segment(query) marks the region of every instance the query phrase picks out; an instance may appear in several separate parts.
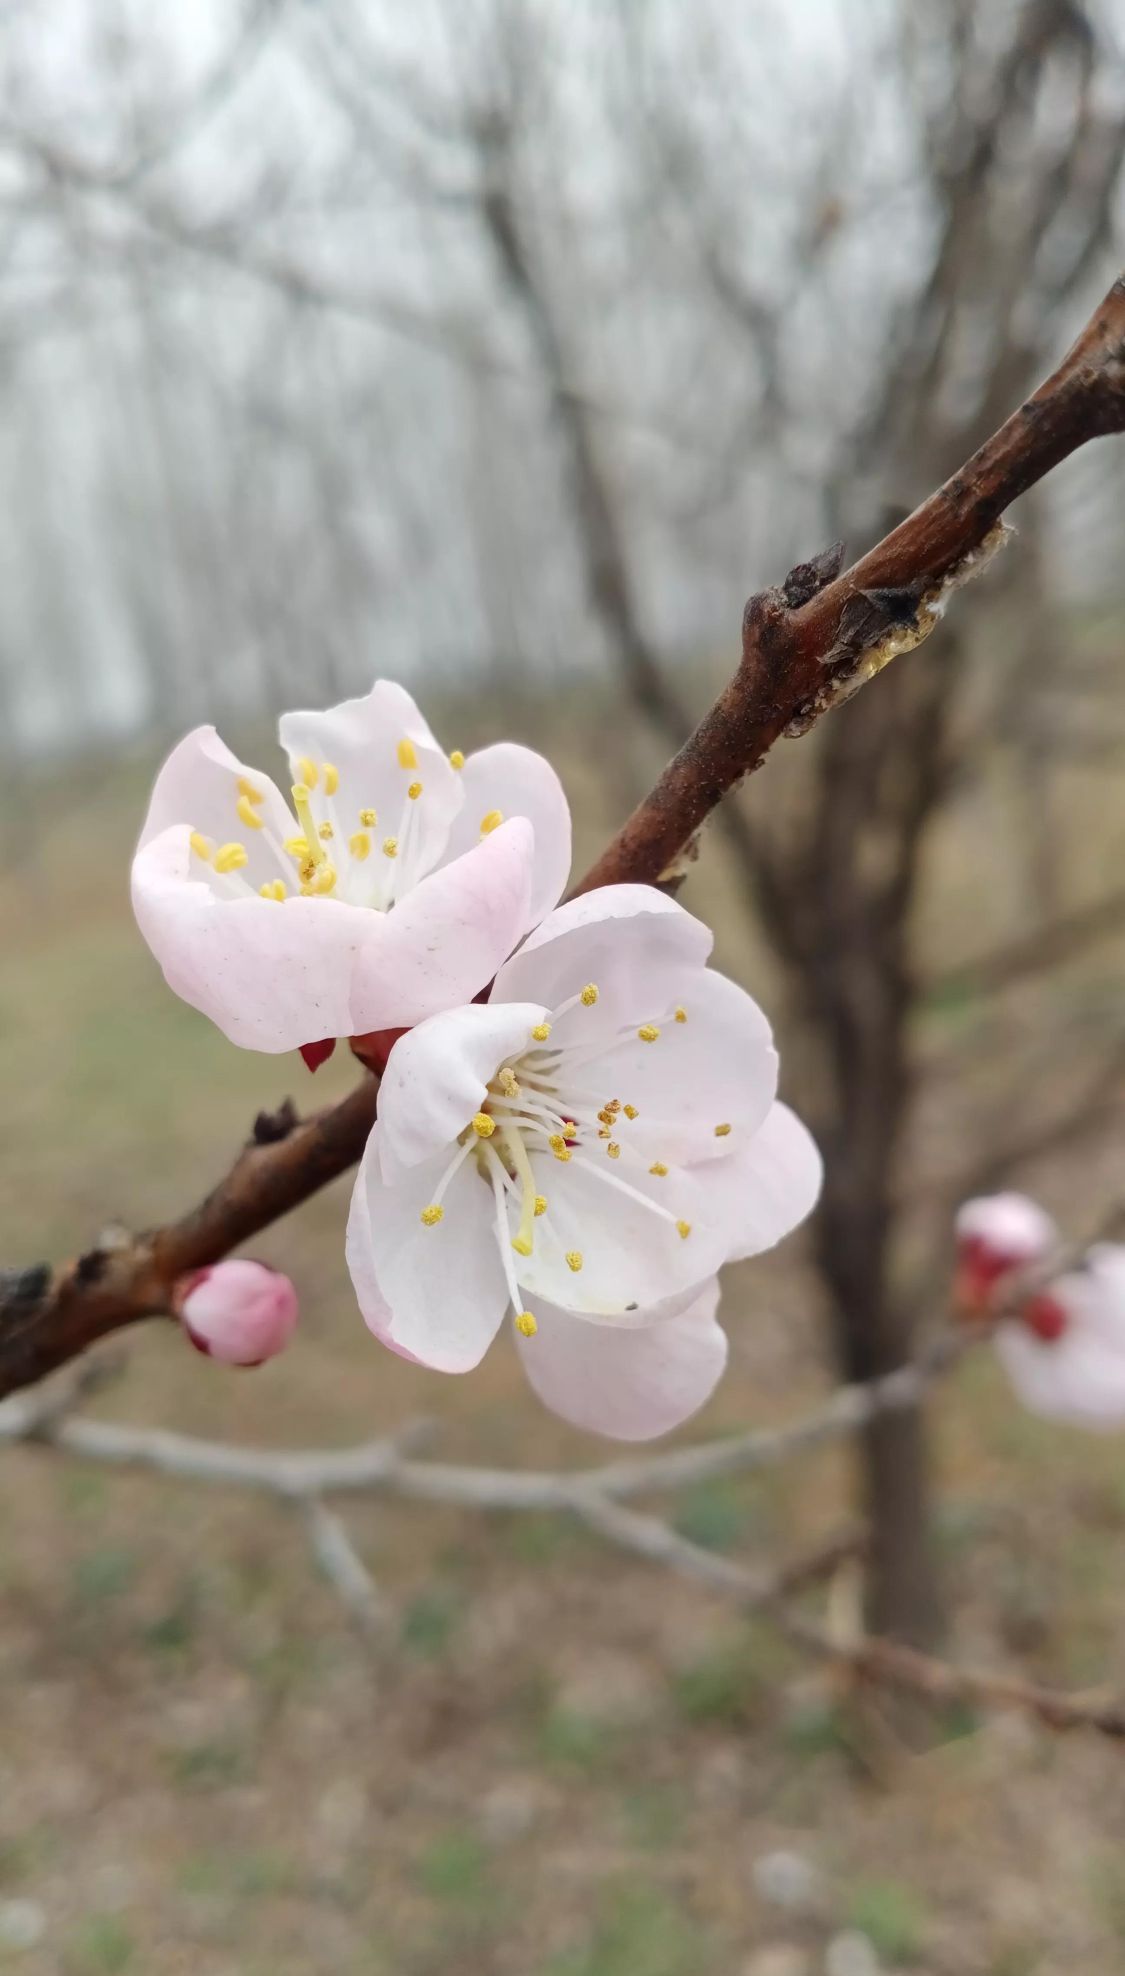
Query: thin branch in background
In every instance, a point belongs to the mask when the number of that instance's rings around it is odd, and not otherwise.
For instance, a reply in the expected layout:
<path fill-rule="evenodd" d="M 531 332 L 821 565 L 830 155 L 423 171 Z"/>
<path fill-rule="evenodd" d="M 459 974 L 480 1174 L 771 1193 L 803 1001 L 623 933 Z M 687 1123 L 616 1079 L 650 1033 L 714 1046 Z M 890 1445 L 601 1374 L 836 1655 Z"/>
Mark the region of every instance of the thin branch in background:
<path fill-rule="evenodd" d="M 1033 932 L 928 976 L 922 988 L 923 1000 L 934 1004 L 963 997 L 988 995 L 1019 984 L 1075 959 L 1090 947 L 1125 930 L 1125 888 L 1059 918 Z"/>
<path fill-rule="evenodd" d="M 374 1580 L 355 1547 L 342 1519 L 317 1497 L 311 1497 L 302 1504 L 302 1512 L 315 1559 L 324 1576 L 335 1589 L 363 1635 L 374 1640 L 385 1631 L 387 1613 Z"/>

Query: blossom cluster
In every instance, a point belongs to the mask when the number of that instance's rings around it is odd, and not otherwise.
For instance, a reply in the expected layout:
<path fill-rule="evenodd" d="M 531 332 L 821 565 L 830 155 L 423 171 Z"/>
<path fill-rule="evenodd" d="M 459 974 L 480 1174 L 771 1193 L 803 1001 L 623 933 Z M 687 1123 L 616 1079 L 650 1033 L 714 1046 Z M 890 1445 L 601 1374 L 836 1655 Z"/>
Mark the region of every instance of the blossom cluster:
<path fill-rule="evenodd" d="M 290 767 L 290 795 L 235 757 L 209 727 L 190 733 L 160 770 L 133 864 L 136 919 L 173 989 L 238 1045 L 274 1052 L 301 1049 L 312 1067 L 339 1039 L 388 1038 L 375 1125 L 355 1183 L 345 1247 L 359 1306 L 371 1332 L 396 1353 L 438 1370 L 463 1373 L 478 1363 L 507 1316 L 530 1384 L 546 1404 L 576 1424 L 622 1440 L 668 1431 L 708 1399 L 726 1363 L 727 1340 L 716 1319 L 720 1266 L 769 1248 L 806 1217 L 820 1189 L 820 1156 L 802 1123 L 776 1098 L 778 1062 L 767 1021 L 750 995 L 710 967 L 711 932 L 655 887 L 609 886 L 560 905 L 570 866 L 570 813 L 556 773 L 538 753 L 510 743 L 446 754 L 403 688 L 380 680 L 368 695 L 326 712 L 284 715 L 279 736 Z M 200 1348 L 242 1364 L 280 1348 L 291 1328 L 288 1300 L 251 1281 L 254 1315 L 246 1319 L 230 1263 L 199 1285 L 184 1299 L 184 1321 Z"/>

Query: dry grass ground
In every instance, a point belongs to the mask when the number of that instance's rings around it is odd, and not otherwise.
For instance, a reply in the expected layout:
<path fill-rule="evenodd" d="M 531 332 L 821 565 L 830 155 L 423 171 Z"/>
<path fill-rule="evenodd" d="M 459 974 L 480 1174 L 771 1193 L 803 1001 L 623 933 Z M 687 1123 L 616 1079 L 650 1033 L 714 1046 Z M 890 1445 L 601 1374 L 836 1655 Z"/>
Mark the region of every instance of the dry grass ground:
<path fill-rule="evenodd" d="M 492 1517 L 377 1501 L 348 1512 L 387 1605 L 386 1639 L 375 1651 L 358 1640 L 284 1509 L 240 1494 L 91 1470 L 29 1448 L 0 1456 L 0 1959 L 30 1976 L 725 1976 L 822 1970 L 826 1937 L 849 1922 L 864 1928 L 888 1968 L 955 1976 L 1115 1976 L 1125 1965 L 1125 1755 L 1111 1744 L 1053 1737 L 1016 1720 L 950 1720 L 927 1755 L 907 1753 L 877 1710 L 858 1711 L 769 1632 L 558 1519 Z M 165 991 L 129 920 L 123 872 L 147 774 L 127 769 L 36 804 L 36 860 L 2 881 L 0 1253 L 14 1262 L 73 1247 L 117 1216 L 143 1224 L 203 1189 L 258 1107 L 308 1090 L 301 1065 L 237 1053 Z M 934 1403 L 942 1542 L 960 1652 L 1072 1686 L 1125 1681 L 1125 1443 L 1052 1432 L 1021 1415 L 983 1354 Z M 537 1408 L 501 1343 L 478 1375 L 459 1381 L 424 1375 L 374 1346 L 357 1320 L 341 1258 L 346 1187 L 340 1185 L 258 1246 L 298 1279 L 305 1319 L 292 1353 L 252 1377 L 220 1373 L 159 1325 L 130 1341 L 126 1374 L 99 1405 L 114 1415 L 253 1442 L 344 1442 L 423 1411 L 437 1419 L 440 1454 L 495 1464 L 581 1463 L 598 1451 Z M 943 1173 L 990 1110 L 1018 1108 L 1004 1052 L 1024 1052 L 1045 1104 L 1104 1047 L 1120 992 L 1120 953 L 1105 949 L 1058 984 L 1011 997 L 998 1015 L 958 1006 L 934 1016 L 926 1047 L 955 1054 L 966 1078 L 942 1076 L 923 1110 L 922 1161 Z M 796 1242 L 780 1257 L 738 1273 L 727 1299 L 733 1371 L 693 1435 L 792 1416 L 824 1389 L 813 1289 Z M 784 1471 L 684 1493 L 670 1511 L 698 1541 L 751 1557 L 798 1549 L 840 1520 L 847 1460 L 837 1451 Z M 979 821 L 967 814 L 949 845 L 929 935 L 939 946 L 960 907 L 958 949 L 981 945 Z M 1112 1189 L 1120 1155 L 1109 1132 L 1030 1174 L 1078 1226 Z M 753 1862 L 778 1846 L 802 1853 L 820 1875 L 817 1912 L 789 1917 L 756 1890 Z M 595 748 L 569 751 L 586 846 L 623 802 Z M 724 930 L 724 960 L 776 992 L 747 939 Z M 693 897 L 724 926 L 721 858 L 702 867 Z M 1102 828 L 1087 891 L 1109 876 L 1122 847 Z M 321 1071 L 316 1094 L 342 1086 L 347 1066 Z"/>

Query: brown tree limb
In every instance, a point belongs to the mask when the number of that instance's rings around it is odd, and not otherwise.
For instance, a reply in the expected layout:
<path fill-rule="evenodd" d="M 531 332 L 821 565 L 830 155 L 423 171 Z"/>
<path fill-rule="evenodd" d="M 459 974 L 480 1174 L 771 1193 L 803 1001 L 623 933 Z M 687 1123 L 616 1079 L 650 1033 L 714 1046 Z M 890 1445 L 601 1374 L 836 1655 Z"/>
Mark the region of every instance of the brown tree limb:
<path fill-rule="evenodd" d="M 1125 428 L 1125 276 L 1117 281 L 1055 373 L 950 480 L 849 571 L 837 576 L 831 554 L 792 571 L 784 587 L 755 596 L 745 609 L 742 664 L 718 701 L 577 889 L 612 883 L 657 881 L 683 857 L 706 816 L 786 731 L 803 732 L 819 715 L 932 629 L 950 591 L 986 559 L 1000 538 L 1000 518 L 1008 505 L 1084 442 Z M 378 1085 L 369 1077 L 336 1107 L 247 1147 L 205 1201 L 179 1220 L 146 1235 L 116 1238 L 67 1263 L 0 1273 L 0 1395 L 33 1383 L 106 1335 L 142 1318 L 166 1312 L 175 1277 L 227 1254 L 356 1163 L 374 1119 Z"/>

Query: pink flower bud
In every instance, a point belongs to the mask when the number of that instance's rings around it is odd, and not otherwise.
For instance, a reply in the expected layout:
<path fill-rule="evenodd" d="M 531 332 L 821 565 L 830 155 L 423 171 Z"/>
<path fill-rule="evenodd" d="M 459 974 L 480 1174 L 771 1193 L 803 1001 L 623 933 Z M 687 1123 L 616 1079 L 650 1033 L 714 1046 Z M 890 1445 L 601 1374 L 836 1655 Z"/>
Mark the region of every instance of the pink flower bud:
<path fill-rule="evenodd" d="M 244 1367 L 256 1366 L 281 1352 L 289 1342 L 298 1318 L 296 1291 L 288 1277 L 253 1260 L 233 1259 L 184 1275 L 174 1286 L 171 1304 L 193 1346 L 203 1354 L 228 1364 Z"/>

